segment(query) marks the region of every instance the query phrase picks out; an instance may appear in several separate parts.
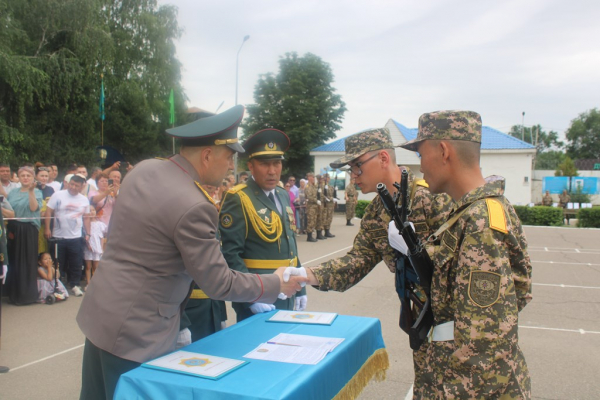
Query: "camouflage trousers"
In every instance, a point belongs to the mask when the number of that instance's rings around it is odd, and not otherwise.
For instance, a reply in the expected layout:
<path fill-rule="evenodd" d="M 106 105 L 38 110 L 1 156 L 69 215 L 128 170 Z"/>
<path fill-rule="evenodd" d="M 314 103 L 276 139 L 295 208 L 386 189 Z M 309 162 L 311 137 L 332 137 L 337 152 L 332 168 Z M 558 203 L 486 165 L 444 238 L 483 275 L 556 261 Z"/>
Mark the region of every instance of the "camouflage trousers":
<path fill-rule="evenodd" d="M 351 200 L 349 199 L 346 203 L 346 219 L 349 220 L 353 218 L 354 218 L 355 214 L 356 202 L 355 200 Z"/>
<path fill-rule="evenodd" d="M 462 365 L 455 359 L 456 347 L 454 341 L 443 341 L 423 344 L 418 351 L 413 353 L 413 358 L 415 369 L 414 399 L 478 399 L 529 400 L 531 396 L 531 384 L 529 372 L 524 358 L 518 344 L 514 344 L 510 350 L 511 354 L 504 354 L 503 358 L 494 362 L 492 370 L 484 371 L 469 367 L 476 364 L 476 357 Z"/>
<path fill-rule="evenodd" d="M 324 229 L 329 230 L 332 222 L 334 207 L 334 202 L 332 201 L 330 202 L 325 202 L 325 203 L 322 207 L 321 217 L 322 219 L 321 229 Z"/>
<path fill-rule="evenodd" d="M 320 206 L 314 204 L 311 205 L 307 205 L 306 210 L 307 223 L 306 228 L 306 233 L 313 233 L 318 226 L 317 224 L 320 222 Z"/>

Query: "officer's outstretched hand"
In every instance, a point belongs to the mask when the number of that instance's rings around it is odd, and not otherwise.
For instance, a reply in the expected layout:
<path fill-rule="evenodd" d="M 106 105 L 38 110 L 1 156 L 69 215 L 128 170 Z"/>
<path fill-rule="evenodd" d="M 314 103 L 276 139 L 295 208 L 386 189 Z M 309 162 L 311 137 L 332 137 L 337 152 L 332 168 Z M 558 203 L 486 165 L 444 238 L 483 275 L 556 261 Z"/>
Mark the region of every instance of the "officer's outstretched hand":
<path fill-rule="evenodd" d="M 274 310 L 275 310 L 275 306 L 272 304 L 259 303 L 255 303 L 250 306 L 250 310 L 254 313 L 252 314 L 257 314 L 267 312 Z"/>
<path fill-rule="evenodd" d="M 284 273 L 287 267 L 280 267 L 274 272 L 280 279 L 280 292 L 289 297 L 293 296 L 298 291 L 302 288 L 301 284 L 308 281 L 305 274 L 305 276 L 291 276 L 288 280 L 284 280 Z M 291 268 L 298 269 L 293 267 Z"/>
<path fill-rule="evenodd" d="M 302 295 L 304 296 L 296 296 L 295 301 L 295 308 L 294 306 L 295 311 L 302 311 L 306 310 L 307 304 L 307 295 Z"/>

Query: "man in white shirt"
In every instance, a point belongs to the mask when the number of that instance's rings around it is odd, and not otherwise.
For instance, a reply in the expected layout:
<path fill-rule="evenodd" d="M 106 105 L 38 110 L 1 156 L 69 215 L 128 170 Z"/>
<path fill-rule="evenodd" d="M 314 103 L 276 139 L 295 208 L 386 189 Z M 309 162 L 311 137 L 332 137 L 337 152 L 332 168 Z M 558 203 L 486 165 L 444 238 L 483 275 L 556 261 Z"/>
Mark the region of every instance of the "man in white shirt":
<path fill-rule="evenodd" d="M 61 182 L 57 180 L 58 174 L 58 169 L 56 164 L 52 164 L 50 165 L 49 166 L 49 180 L 47 184 L 47 186 L 49 186 L 53 188 L 55 192 L 57 192 L 61 190 L 61 186 L 62 186 Z"/>
<path fill-rule="evenodd" d="M 68 284 L 75 296 L 82 296 L 80 284 L 83 262 L 83 249 L 90 237 L 89 200 L 84 196 L 80 192 L 86 181 L 82 175 L 77 174 L 71 177 L 66 190 L 55 192 L 48 202 L 45 223 L 45 236 L 48 240 L 53 237 L 58 243 L 58 264 L 66 273 Z M 50 229 L 50 219 L 55 216 L 53 233 Z M 85 241 L 82 237 L 82 230 L 85 226 Z"/>
<path fill-rule="evenodd" d="M 0 194 L 7 198 L 9 192 L 16 188 L 21 188 L 21 183 L 16 183 L 11 180 L 11 170 L 9 165 L 2 163 L 0 166 L 0 179 L 1 183 L 0 188 Z"/>

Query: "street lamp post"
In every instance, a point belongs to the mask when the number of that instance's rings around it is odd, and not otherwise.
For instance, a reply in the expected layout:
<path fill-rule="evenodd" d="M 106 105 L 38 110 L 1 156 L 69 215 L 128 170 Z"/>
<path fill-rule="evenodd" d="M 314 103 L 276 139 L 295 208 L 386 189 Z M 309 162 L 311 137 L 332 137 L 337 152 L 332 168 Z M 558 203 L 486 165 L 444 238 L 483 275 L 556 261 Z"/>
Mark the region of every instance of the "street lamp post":
<path fill-rule="evenodd" d="M 522 137 L 522 141 L 524 141 L 524 117 L 525 113 L 523 110 L 522 115 L 522 124 L 521 129 Z"/>
<path fill-rule="evenodd" d="M 238 77 L 239 67 L 238 69 L 239 61 L 239 55 L 244 44 L 250 37 L 249 35 L 246 35 L 243 39 L 242 43 L 237 53 L 236 60 L 236 76 L 235 95 L 235 105 L 239 104 L 238 103 Z"/>
<path fill-rule="evenodd" d="M 235 105 L 238 105 L 238 85 L 239 63 L 239 55 L 244 44 L 250 37 L 251 36 L 247 35 L 243 38 L 243 40 L 237 53 L 236 58 L 236 72 L 235 93 Z M 234 175 L 237 180 L 237 171 L 238 153 L 236 152 L 234 156 Z"/>

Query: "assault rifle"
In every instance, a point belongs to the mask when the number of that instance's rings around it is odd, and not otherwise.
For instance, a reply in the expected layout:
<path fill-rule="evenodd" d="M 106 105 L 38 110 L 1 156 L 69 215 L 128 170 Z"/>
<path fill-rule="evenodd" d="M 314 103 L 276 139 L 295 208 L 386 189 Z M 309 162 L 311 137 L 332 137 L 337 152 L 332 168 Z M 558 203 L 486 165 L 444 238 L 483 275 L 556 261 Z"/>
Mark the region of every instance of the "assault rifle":
<path fill-rule="evenodd" d="M 433 271 L 433 264 L 420 240 L 407 220 L 409 214 L 408 205 L 408 171 L 403 171 L 400 185 L 394 182 L 394 187 L 400 191 L 392 198 L 384 183 L 377 184 L 377 191 L 385 208 L 392 218 L 398 230 L 406 243 L 408 250 L 407 256 L 400 255 L 396 264 L 396 290 L 401 302 L 401 307 L 399 324 L 401 329 L 409 335 L 410 346 L 413 350 L 417 350 L 425 339 L 433 323 L 433 313 L 431 309 L 431 298 L 430 294 Z"/>

